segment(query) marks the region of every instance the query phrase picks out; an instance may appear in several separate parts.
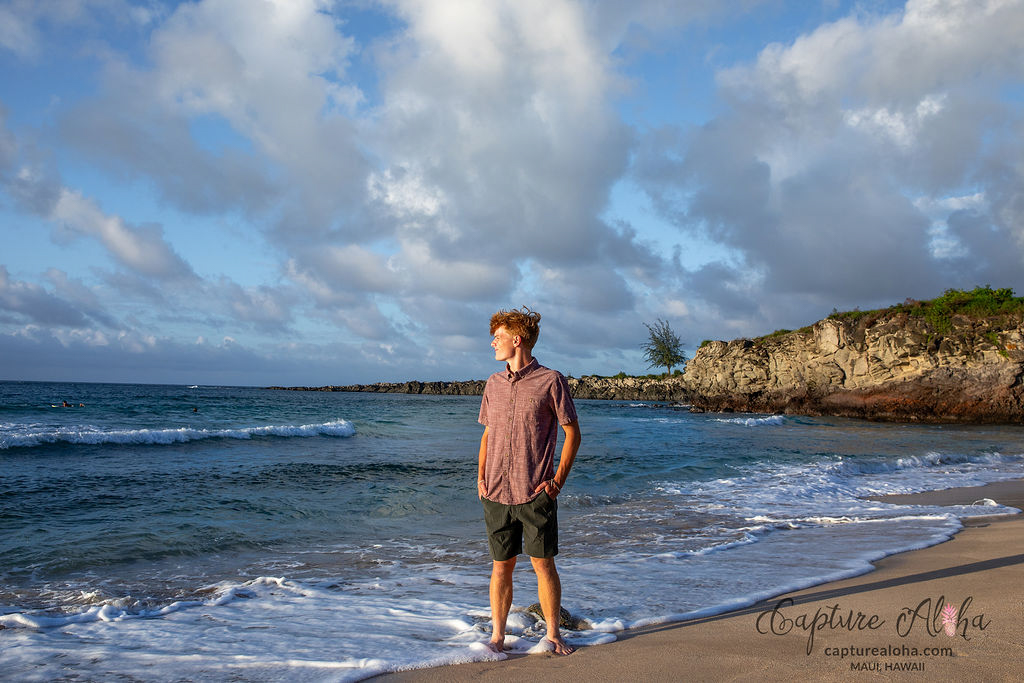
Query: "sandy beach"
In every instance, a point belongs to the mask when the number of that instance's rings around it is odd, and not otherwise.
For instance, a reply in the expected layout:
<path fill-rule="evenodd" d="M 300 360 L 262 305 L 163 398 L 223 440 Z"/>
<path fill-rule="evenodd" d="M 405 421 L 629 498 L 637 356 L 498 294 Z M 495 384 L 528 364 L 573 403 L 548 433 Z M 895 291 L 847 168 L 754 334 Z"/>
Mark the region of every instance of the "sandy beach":
<path fill-rule="evenodd" d="M 976 517 L 965 521 L 965 528 L 950 541 L 921 550 L 898 554 L 877 562 L 875 572 L 779 596 L 751 607 L 712 617 L 621 632 L 617 642 L 582 649 L 565 658 L 549 654 L 515 655 L 505 661 L 476 663 L 395 673 L 373 679 L 383 681 L 500 681 L 530 678 L 599 681 L 648 680 L 767 680 L 798 678 L 802 680 L 958 680 L 1019 681 L 1024 670 L 1024 593 L 1020 586 L 1024 556 L 1024 515 Z M 986 498 L 1024 510 L 1024 479 L 987 485 L 884 498 L 887 502 L 948 505 L 967 504 Z M 943 625 L 943 609 L 954 633 L 948 636 Z M 679 590 L 686 590 L 685 577 L 680 577 Z"/>

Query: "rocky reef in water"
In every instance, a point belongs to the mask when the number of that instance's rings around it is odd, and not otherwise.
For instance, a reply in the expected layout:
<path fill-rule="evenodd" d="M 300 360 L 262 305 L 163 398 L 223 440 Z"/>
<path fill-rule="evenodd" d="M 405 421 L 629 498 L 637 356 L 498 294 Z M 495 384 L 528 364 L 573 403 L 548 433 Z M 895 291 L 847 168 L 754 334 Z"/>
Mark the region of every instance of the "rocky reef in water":
<path fill-rule="evenodd" d="M 586 376 L 579 378 L 567 378 L 573 398 L 586 399 L 635 400 L 684 402 L 690 398 L 681 375 L 666 378 L 648 377 L 615 377 Z M 465 381 L 411 381 L 399 383 L 377 383 L 362 385 L 333 385 L 317 387 L 266 387 L 274 390 L 361 392 L 447 395 L 482 395 L 486 380 L 469 380 Z"/>
<path fill-rule="evenodd" d="M 979 288 L 971 292 L 948 291 L 944 297 L 928 302 L 909 302 L 879 311 L 836 314 L 802 330 L 781 332 L 763 338 L 705 342 L 688 364 L 684 376 L 694 409 L 840 416 L 901 421 L 992 423 L 1012 423 L 1024 421 L 1024 299 L 1012 297 L 1012 291 Z"/>
<path fill-rule="evenodd" d="M 391 383 L 381 382 L 364 385 L 332 385 L 317 387 L 290 387 L 274 386 L 266 388 L 276 390 L 307 391 L 353 392 L 392 393 L 448 395 L 482 395 L 485 384 L 485 380 L 469 380 L 467 381 L 410 381 L 402 383 Z"/>
<path fill-rule="evenodd" d="M 567 378 L 573 398 L 615 400 L 666 401 L 680 403 L 687 403 L 691 397 L 682 375 L 664 377 L 617 377 L 585 376 L 578 378 Z"/>

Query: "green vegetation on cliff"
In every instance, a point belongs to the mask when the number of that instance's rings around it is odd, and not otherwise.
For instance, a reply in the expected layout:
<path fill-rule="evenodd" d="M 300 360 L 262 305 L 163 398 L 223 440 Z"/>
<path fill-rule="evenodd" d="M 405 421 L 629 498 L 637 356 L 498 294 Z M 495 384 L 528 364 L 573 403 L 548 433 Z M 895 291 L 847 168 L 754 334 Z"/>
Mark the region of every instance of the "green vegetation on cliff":
<path fill-rule="evenodd" d="M 902 303 L 883 309 L 868 311 L 833 312 L 828 319 L 857 322 L 864 318 L 869 318 L 868 323 L 881 317 L 902 313 L 915 317 L 924 318 L 937 334 L 944 334 L 952 328 L 952 318 L 957 315 L 975 319 L 1017 316 L 1024 314 L 1024 297 L 1015 297 L 1012 288 L 991 289 L 988 285 L 968 291 L 949 289 L 941 296 L 927 301 L 920 301 L 908 299 Z"/>
<path fill-rule="evenodd" d="M 828 319 L 869 326 L 878 320 L 902 314 L 923 319 L 929 323 L 935 335 L 944 335 L 953 328 L 953 316 L 962 316 L 974 320 L 982 319 L 1019 318 L 1024 315 L 1024 297 L 1016 297 L 1012 288 L 992 289 L 989 285 L 968 291 L 949 289 L 941 296 L 931 300 L 922 301 L 910 299 L 887 308 L 863 311 L 858 309 L 842 312 L 833 310 Z M 791 330 L 781 329 L 751 340 L 758 343 L 789 334 Z M 802 333 L 810 332 L 811 326 L 796 330 Z M 711 342 L 706 340 L 701 346 Z"/>

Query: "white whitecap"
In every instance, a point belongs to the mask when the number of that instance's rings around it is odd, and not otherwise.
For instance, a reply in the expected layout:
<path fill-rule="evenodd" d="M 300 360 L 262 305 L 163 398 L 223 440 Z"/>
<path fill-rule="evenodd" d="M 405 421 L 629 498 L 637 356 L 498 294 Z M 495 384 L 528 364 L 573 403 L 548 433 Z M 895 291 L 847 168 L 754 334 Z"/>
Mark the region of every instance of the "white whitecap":
<path fill-rule="evenodd" d="M 716 422 L 732 424 L 737 424 L 750 427 L 763 426 L 772 426 L 784 424 L 784 416 L 780 415 L 772 415 L 764 417 L 738 418 L 731 418 L 727 419 L 721 418 L 715 420 Z"/>
<path fill-rule="evenodd" d="M 65 427 L 41 431 L 0 435 L 0 450 L 13 447 L 30 447 L 46 444 L 62 443 L 79 445 L 124 444 L 141 445 L 182 443 L 201 440 L 222 438 L 233 439 L 247 439 L 263 436 L 294 437 L 332 436 L 337 437 L 350 437 L 356 432 L 353 424 L 346 420 L 336 420 L 324 423 L 301 425 L 274 425 L 220 429 L 198 429 L 189 427 L 156 429 L 99 429 L 87 426 Z"/>

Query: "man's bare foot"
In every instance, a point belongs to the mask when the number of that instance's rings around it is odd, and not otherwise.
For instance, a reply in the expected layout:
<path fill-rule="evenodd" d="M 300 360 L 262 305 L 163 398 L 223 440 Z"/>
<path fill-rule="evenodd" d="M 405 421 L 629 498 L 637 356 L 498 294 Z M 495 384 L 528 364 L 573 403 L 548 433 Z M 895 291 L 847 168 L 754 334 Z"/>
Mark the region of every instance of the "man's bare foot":
<path fill-rule="evenodd" d="M 571 654 L 576 650 L 559 636 L 556 640 L 551 638 L 547 638 L 552 647 L 555 654 L 562 655 L 567 655 Z"/>
<path fill-rule="evenodd" d="M 486 645 L 488 649 L 495 653 L 499 654 L 503 653 L 504 649 L 504 638 L 496 640 L 490 640 Z"/>

